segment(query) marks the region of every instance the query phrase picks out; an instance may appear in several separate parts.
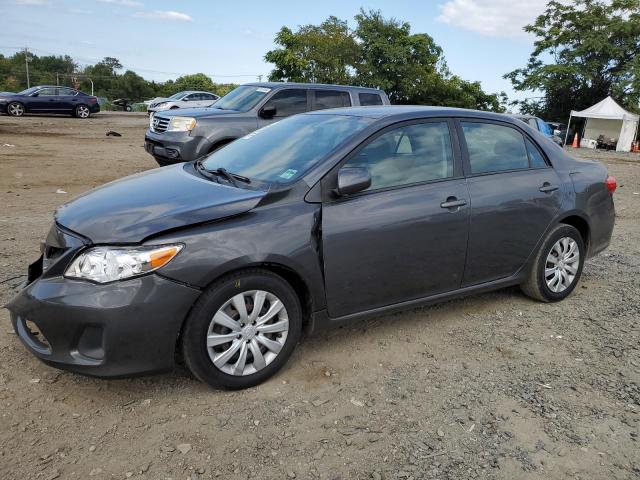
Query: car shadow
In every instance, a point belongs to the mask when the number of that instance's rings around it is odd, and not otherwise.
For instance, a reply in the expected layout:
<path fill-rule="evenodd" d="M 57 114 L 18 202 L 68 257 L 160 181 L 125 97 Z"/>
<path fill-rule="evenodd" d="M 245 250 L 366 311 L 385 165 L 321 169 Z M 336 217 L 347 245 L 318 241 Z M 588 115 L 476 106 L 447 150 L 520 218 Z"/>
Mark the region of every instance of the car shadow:
<path fill-rule="evenodd" d="M 306 357 L 313 357 L 314 361 L 326 355 L 330 358 L 329 345 L 333 354 L 337 350 L 347 351 L 357 338 L 365 334 L 372 334 L 381 338 L 387 338 L 400 330 L 409 336 L 421 334 L 433 322 L 438 321 L 445 317 L 465 314 L 470 311 L 477 312 L 483 309 L 493 310 L 511 300 L 521 300 L 525 298 L 516 286 L 495 291 L 479 294 L 364 320 L 358 320 L 311 335 L 304 335 L 293 356 L 281 371 L 263 385 L 273 382 L 281 383 L 285 378 L 299 378 L 297 369 L 302 368 L 296 364 Z M 95 396 L 95 402 L 105 401 L 105 405 L 113 403 L 113 398 L 109 399 L 103 395 L 105 390 L 118 397 L 134 395 L 143 398 L 151 392 L 164 392 L 169 395 L 173 392 L 188 389 L 194 394 L 208 394 L 225 393 L 225 391 L 212 389 L 195 378 L 183 364 L 179 363 L 170 372 L 112 379 L 97 378 L 51 368 L 45 376 L 44 382 L 80 385 L 86 395 Z M 48 377 L 55 378 L 55 382 L 49 382 Z M 24 356 L 31 355 L 24 349 Z M 421 316 L 416 322 L 416 314 Z"/>

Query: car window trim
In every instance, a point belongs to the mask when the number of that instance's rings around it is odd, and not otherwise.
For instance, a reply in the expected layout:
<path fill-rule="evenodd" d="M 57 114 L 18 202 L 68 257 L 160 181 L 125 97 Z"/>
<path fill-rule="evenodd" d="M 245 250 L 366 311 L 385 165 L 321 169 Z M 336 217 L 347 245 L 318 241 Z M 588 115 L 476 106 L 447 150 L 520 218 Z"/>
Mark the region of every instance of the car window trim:
<path fill-rule="evenodd" d="M 462 160 L 464 176 L 467 178 L 471 178 L 480 176 L 495 175 L 506 173 L 521 172 L 531 170 L 542 170 L 546 168 L 553 168 L 547 156 L 537 144 L 535 140 L 523 130 L 516 125 L 507 122 L 494 119 L 490 119 L 467 117 L 456 117 L 454 121 L 459 138 Z M 497 125 L 514 129 L 522 135 L 524 140 L 529 139 L 540 152 L 545 160 L 547 167 L 532 167 L 530 157 L 525 144 L 525 149 L 527 156 L 529 167 L 523 168 L 473 173 L 471 170 L 468 148 L 462 127 L 461 122 L 467 122 L 491 124 Z"/>
<path fill-rule="evenodd" d="M 453 118 L 447 117 L 430 117 L 426 118 L 417 118 L 395 122 L 384 127 L 374 132 L 363 140 L 337 162 L 331 170 L 326 173 L 320 181 L 322 184 L 322 203 L 328 203 L 342 202 L 369 195 L 401 189 L 426 185 L 448 181 L 464 179 L 461 162 L 461 152 L 458 137 Z M 337 174 L 341 167 L 355 156 L 367 145 L 382 135 L 389 131 L 411 125 L 423 124 L 425 123 L 446 123 L 448 127 L 450 136 L 453 156 L 453 176 L 449 177 L 397 185 L 359 192 L 354 194 L 341 197 L 336 197 L 331 193 L 337 186 Z"/>

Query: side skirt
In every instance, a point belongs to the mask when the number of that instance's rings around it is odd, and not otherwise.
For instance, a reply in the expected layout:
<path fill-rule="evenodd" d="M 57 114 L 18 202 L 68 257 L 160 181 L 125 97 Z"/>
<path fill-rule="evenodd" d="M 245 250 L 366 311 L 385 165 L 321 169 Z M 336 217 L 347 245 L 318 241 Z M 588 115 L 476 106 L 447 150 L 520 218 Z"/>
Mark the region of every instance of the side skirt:
<path fill-rule="evenodd" d="M 407 301 L 343 316 L 339 317 L 330 317 L 326 309 L 314 312 L 308 324 L 307 333 L 311 334 L 332 328 L 338 327 L 353 321 L 362 320 L 410 309 L 429 305 L 449 300 L 486 292 L 520 284 L 523 280 L 522 272 L 518 272 L 518 274 L 505 278 L 481 284 L 466 287 L 453 291 Z"/>

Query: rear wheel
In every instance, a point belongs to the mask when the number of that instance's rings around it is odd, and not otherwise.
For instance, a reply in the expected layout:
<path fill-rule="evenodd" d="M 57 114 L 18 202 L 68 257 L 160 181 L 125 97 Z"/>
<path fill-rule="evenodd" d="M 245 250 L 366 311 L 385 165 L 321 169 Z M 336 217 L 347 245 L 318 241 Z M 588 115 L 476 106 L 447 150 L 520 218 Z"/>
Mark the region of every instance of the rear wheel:
<path fill-rule="evenodd" d="M 581 275 L 586 254 L 585 244 L 578 230 L 572 226 L 561 224 L 553 229 L 547 236 L 536 256 L 532 269 L 526 282 L 522 284 L 521 288 L 525 294 L 535 299 L 546 302 L 560 301 L 567 297 L 573 290 L 578 282 Z"/>
<path fill-rule="evenodd" d="M 8 105 L 7 110 L 8 114 L 12 116 L 19 117 L 23 116 L 25 112 L 25 106 L 18 102 L 12 102 Z"/>
<path fill-rule="evenodd" d="M 266 270 L 250 270 L 225 277 L 208 289 L 197 302 L 187 320 L 182 335 L 182 346 L 185 363 L 194 375 L 202 381 L 212 386 L 233 389 L 247 388 L 259 384 L 273 375 L 284 365 L 292 353 L 300 337 L 302 323 L 300 303 L 292 287 L 280 277 Z"/>
<path fill-rule="evenodd" d="M 90 110 L 88 106 L 84 105 L 79 105 L 75 108 L 74 113 L 74 114 L 77 118 L 81 118 L 84 119 L 89 117 L 90 115 Z"/>

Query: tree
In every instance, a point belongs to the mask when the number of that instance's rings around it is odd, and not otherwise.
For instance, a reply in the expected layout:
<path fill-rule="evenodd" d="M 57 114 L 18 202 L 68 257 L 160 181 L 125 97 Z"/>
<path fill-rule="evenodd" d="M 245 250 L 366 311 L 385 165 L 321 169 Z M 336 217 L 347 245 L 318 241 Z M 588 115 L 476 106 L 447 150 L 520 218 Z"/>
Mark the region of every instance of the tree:
<path fill-rule="evenodd" d="M 353 31 L 349 29 L 347 22 L 332 16 L 318 26 L 310 25 L 302 26 L 295 32 L 284 26 L 276 36 L 275 42 L 279 47 L 266 53 L 265 60 L 275 65 L 269 77 L 271 81 L 295 81 L 361 85 L 384 89 L 393 103 L 446 105 L 503 111 L 504 97 L 484 92 L 478 82 L 467 82 L 451 74 L 446 65 L 442 50 L 429 35 L 422 33 L 412 34 L 409 23 L 392 19 L 385 19 L 379 11 L 361 11 L 355 18 L 357 25 Z"/>
<path fill-rule="evenodd" d="M 269 80 L 276 81 L 310 82 L 344 84 L 349 82 L 352 67 L 356 61 L 358 53 L 358 46 L 354 37 L 348 26 L 347 22 L 332 16 L 318 26 L 312 25 L 301 26 L 295 33 L 287 27 L 282 27 L 275 37 L 275 43 L 281 47 L 268 51 L 265 55 L 265 60 L 275 64 L 276 68 L 270 73 Z"/>
<path fill-rule="evenodd" d="M 525 27 L 525 31 L 535 35 L 534 49 L 526 66 L 515 70 L 505 75 L 518 91 L 542 92 L 542 96 L 537 99 L 519 102 L 521 110 L 553 120 L 566 120 L 571 109 L 581 110 L 610 95 L 620 101 L 626 108 L 637 111 L 640 100 L 640 3 L 636 0 L 613 0 L 609 2 L 594 0 L 576 0 L 572 4 L 550 1 L 544 13 L 536 18 L 534 23 Z"/>
<path fill-rule="evenodd" d="M 358 84 L 381 88 L 387 93 L 393 103 L 413 103 L 415 99 L 423 95 L 428 88 L 440 75 L 439 66 L 442 56 L 442 50 L 428 34 L 411 34 L 409 24 L 392 19 L 384 19 L 379 11 L 361 11 L 355 18 L 358 24 L 355 32 L 361 44 L 359 59 L 356 65 L 356 74 L 355 79 Z"/>

